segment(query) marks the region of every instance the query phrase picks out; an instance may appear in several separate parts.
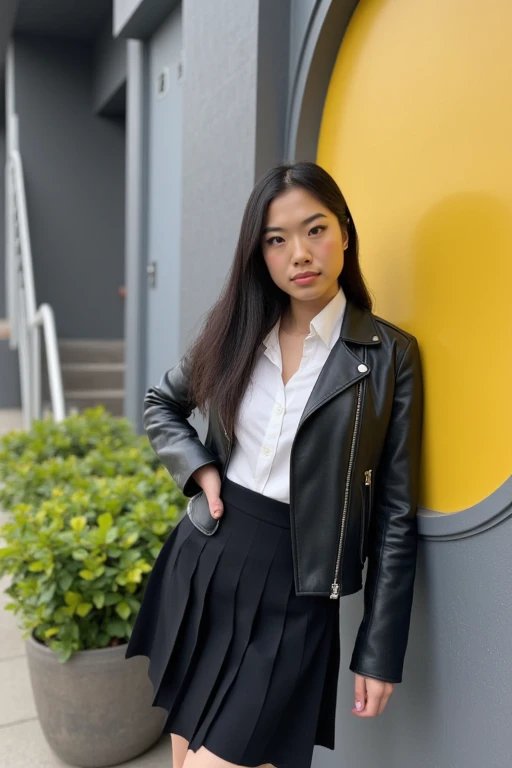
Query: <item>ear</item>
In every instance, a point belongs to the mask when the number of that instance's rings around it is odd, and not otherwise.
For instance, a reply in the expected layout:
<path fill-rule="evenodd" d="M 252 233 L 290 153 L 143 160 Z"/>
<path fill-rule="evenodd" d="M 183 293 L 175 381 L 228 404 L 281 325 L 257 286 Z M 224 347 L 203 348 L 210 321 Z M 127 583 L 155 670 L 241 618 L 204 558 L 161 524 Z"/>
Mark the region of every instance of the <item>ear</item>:
<path fill-rule="evenodd" d="M 342 231 L 342 236 L 343 250 L 345 250 L 348 248 L 349 238 L 348 231 L 344 229 Z"/>

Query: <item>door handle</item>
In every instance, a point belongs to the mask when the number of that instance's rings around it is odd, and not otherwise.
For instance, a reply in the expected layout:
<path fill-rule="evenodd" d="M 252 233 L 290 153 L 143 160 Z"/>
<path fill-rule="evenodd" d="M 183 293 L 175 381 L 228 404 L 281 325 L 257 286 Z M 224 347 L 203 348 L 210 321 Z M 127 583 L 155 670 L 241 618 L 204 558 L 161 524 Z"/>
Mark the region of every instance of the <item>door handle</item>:
<path fill-rule="evenodd" d="M 156 262 L 154 261 L 149 263 L 148 263 L 146 268 L 147 272 L 148 279 L 148 283 L 151 288 L 156 288 Z"/>

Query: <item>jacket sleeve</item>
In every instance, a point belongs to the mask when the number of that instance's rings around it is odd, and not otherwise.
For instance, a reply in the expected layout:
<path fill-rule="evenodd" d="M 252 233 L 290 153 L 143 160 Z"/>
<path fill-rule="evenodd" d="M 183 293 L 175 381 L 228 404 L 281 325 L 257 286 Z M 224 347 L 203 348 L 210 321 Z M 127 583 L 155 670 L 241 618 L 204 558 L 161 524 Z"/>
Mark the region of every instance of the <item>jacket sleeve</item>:
<path fill-rule="evenodd" d="M 395 683 L 402 682 L 403 664 L 408 640 L 417 554 L 417 512 L 423 405 L 423 392 L 420 357 L 416 340 L 412 337 L 398 365 L 391 417 L 380 462 L 378 467 L 373 516 L 368 552 L 368 565 L 364 593 L 364 616 L 358 632 L 350 665 L 351 670 L 361 675 Z"/>
<path fill-rule="evenodd" d="M 151 387 L 146 394 L 144 400 L 143 423 L 154 451 L 172 476 L 180 490 L 187 496 L 192 496 L 202 491 L 192 476 L 197 469 L 209 463 L 216 463 L 220 469 L 219 457 L 206 448 L 199 438 L 197 431 L 189 424 L 188 419 L 195 407 L 188 397 L 189 367 L 189 358 L 186 354 L 176 365 L 165 373 L 158 386 Z"/>

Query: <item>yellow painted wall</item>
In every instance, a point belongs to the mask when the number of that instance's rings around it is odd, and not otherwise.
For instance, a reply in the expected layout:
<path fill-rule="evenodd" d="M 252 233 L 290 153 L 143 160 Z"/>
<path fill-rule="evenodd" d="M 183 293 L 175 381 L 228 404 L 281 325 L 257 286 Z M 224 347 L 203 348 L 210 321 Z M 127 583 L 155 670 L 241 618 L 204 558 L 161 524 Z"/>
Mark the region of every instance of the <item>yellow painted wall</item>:
<path fill-rule="evenodd" d="M 376 312 L 419 336 L 426 388 L 422 505 L 441 512 L 460 511 L 487 497 L 509 477 L 512 471 L 512 6 L 511 0 L 361 0 L 351 21 L 336 62 L 325 106 L 318 151 L 318 162 L 334 175 L 345 195 L 360 235 L 362 266 L 376 300 Z"/>

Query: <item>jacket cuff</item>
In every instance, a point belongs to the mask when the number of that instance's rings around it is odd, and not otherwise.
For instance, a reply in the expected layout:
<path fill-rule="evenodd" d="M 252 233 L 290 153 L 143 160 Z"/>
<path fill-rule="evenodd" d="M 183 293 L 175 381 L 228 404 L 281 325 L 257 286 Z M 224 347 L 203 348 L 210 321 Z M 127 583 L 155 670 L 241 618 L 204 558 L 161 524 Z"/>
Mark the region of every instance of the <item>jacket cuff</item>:
<path fill-rule="evenodd" d="M 374 674 L 367 671 L 352 660 L 348 668 L 353 672 L 358 674 L 366 678 L 371 678 L 390 683 L 397 684 L 402 682 L 402 674 L 396 675 L 391 674 L 384 677 L 380 675 Z"/>

